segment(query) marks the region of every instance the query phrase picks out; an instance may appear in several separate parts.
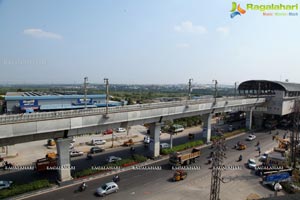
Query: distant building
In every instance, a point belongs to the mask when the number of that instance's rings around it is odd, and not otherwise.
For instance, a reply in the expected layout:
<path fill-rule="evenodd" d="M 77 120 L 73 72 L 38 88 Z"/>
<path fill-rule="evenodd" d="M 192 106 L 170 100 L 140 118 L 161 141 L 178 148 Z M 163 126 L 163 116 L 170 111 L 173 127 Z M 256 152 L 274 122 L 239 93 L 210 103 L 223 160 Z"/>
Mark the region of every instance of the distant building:
<path fill-rule="evenodd" d="M 57 93 L 52 93 L 50 94 L 42 92 L 7 92 L 5 99 L 4 105 L 6 113 L 20 113 L 25 112 L 29 113 L 32 112 L 47 111 L 66 110 L 77 109 L 81 109 L 85 108 L 85 103 L 87 108 L 106 107 L 106 94 L 90 95 L 86 95 L 86 102 L 83 95 L 64 95 Z M 119 106 L 123 105 L 123 102 L 109 101 L 108 106 Z"/>

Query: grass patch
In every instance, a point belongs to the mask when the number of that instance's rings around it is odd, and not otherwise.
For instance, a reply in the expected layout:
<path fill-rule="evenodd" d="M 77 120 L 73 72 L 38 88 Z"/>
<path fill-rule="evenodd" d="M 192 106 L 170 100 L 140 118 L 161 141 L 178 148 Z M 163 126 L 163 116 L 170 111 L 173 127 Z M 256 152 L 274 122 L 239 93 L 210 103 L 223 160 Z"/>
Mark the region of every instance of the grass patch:
<path fill-rule="evenodd" d="M 5 198 L 22 194 L 28 192 L 44 188 L 50 187 L 51 185 L 49 181 L 47 180 L 39 180 L 26 184 L 18 185 L 14 185 L 9 189 L 4 189 L 0 191 L 0 199 L 1 199 Z"/>
<path fill-rule="evenodd" d="M 191 148 L 199 146 L 204 144 L 203 140 L 195 140 L 197 141 L 192 141 L 187 143 L 175 146 L 171 149 L 171 148 L 166 149 L 162 149 L 161 152 L 161 154 L 166 155 L 174 152 L 181 151 Z"/>

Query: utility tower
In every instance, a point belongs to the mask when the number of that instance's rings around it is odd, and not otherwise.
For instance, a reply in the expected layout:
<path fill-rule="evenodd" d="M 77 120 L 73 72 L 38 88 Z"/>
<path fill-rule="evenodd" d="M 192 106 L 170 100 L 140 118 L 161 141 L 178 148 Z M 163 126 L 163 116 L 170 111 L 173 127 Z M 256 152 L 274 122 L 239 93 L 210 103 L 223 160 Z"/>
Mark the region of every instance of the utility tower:
<path fill-rule="evenodd" d="M 300 124 L 299 118 L 300 116 L 300 107 L 299 100 L 297 97 L 295 100 L 294 106 L 294 110 L 293 127 L 293 131 L 291 132 L 290 139 L 291 147 L 290 149 L 292 165 L 293 169 L 297 168 L 296 167 L 297 159 L 296 160 L 297 152 L 297 144 L 299 144 L 299 131 L 298 127 Z"/>
<path fill-rule="evenodd" d="M 221 175 L 223 167 L 223 160 L 225 157 L 225 153 L 224 151 L 226 147 L 224 141 L 226 140 L 222 138 L 218 140 L 217 141 L 215 145 L 216 150 L 214 152 L 212 158 L 212 166 L 211 183 L 210 200 L 220 200 L 219 196 L 220 192 L 220 182 L 223 182 L 223 178 L 222 180 Z"/>

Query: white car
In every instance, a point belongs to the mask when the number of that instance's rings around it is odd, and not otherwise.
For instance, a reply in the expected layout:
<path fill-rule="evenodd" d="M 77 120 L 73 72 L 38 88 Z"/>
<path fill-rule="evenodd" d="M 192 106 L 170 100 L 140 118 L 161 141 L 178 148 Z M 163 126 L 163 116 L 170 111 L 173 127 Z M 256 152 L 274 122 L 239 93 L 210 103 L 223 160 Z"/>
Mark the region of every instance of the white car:
<path fill-rule="evenodd" d="M 102 139 L 94 139 L 90 142 L 94 145 L 102 145 L 106 143 L 106 140 Z"/>
<path fill-rule="evenodd" d="M 170 148 L 170 145 L 167 143 L 161 143 L 160 145 L 160 149 L 163 149 Z"/>
<path fill-rule="evenodd" d="M 102 185 L 102 186 L 98 188 L 96 192 L 97 194 L 98 195 L 103 197 L 104 196 L 111 193 L 116 192 L 117 192 L 119 188 L 117 184 L 114 182 L 108 182 L 110 183 L 106 183 Z"/>
<path fill-rule="evenodd" d="M 246 140 L 251 141 L 257 138 L 256 137 L 256 136 L 252 134 L 248 135 L 248 137 L 246 139 Z"/>
<path fill-rule="evenodd" d="M 249 169 L 255 169 L 256 167 L 256 161 L 253 159 L 248 159 L 248 161 L 247 165 Z"/>
<path fill-rule="evenodd" d="M 70 155 L 71 157 L 82 156 L 84 153 L 82 151 L 72 150 L 70 151 Z"/>
<path fill-rule="evenodd" d="M 122 160 L 122 158 L 114 156 L 110 156 L 107 158 L 107 162 L 110 163 L 116 162 Z"/>
<path fill-rule="evenodd" d="M 126 129 L 124 128 L 117 128 L 116 132 L 120 132 L 118 133 L 122 132 L 126 132 Z"/>
<path fill-rule="evenodd" d="M 0 181 L 0 190 L 3 189 L 10 188 L 10 187 L 13 182 L 14 181 Z"/>

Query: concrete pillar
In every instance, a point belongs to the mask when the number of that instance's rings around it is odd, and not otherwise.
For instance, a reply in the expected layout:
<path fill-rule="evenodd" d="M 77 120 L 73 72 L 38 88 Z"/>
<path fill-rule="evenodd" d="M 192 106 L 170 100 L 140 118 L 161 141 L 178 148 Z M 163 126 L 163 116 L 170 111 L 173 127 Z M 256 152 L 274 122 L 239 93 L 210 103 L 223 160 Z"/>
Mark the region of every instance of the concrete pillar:
<path fill-rule="evenodd" d="M 253 115 L 253 122 L 255 126 L 255 128 L 258 128 L 259 129 L 263 127 L 263 125 L 264 117 L 262 112 L 254 112 Z"/>
<path fill-rule="evenodd" d="M 209 143 L 211 139 L 211 124 L 212 114 L 210 113 L 208 114 L 206 114 L 202 116 L 203 121 L 204 123 L 203 127 L 205 130 L 204 135 L 205 133 L 205 138 L 207 139 L 207 143 Z"/>
<path fill-rule="evenodd" d="M 252 108 L 251 110 L 246 112 L 246 128 L 250 130 L 252 129 L 252 112 L 253 114 Z"/>
<path fill-rule="evenodd" d="M 160 154 L 160 136 L 161 124 L 159 123 L 153 123 L 151 124 L 150 125 L 150 138 L 154 139 L 152 140 L 154 141 L 150 143 L 150 149 L 151 153 L 154 158 L 159 156 Z"/>
<path fill-rule="evenodd" d="M 170 133 L 170 148 L 173 148 L 173 133 Z"/>
<path fill-rule="evenodd" d="M 71 140 L 72 142 L 72 138 L 60 138 L 56 140 L 57 151 L 58 155 L 58 175 L 59 175 L 58 179 L 62 182 L 67 181 L 72 179 L 71 174 L 70 155 L 69 151 L 70 145 Z"/>

